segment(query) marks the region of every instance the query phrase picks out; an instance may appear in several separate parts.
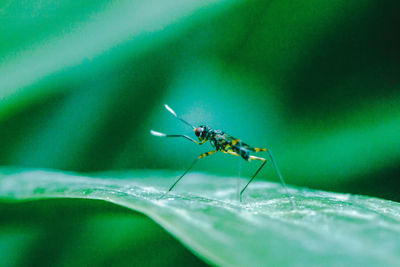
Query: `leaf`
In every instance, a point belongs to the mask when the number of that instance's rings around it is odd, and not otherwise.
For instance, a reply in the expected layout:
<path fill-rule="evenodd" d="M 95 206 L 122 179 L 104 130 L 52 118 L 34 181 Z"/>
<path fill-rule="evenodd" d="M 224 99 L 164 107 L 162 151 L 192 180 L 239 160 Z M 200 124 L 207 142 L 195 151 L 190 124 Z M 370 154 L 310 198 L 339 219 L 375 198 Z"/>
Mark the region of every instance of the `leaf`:
<path fill-rule="evenodd" d="M 76 3 L 72 4 L 67 1 L 56 3 L 49 2 L 39 6 L 18 2 L 0 7 L 0 40 L 4 45 L 0 46 L 0 72 L 4 75 L 0 76 L 1 89 L 0 94 L 0 119 L 20 110 L 42 99 L 71 90 L 71 86 L 46 86 L 46 78 L 49 83 L 52 76 L 59 75 L 58 79 L 64 79 L 73 73 L 75 82 L 81 77 L 83 63 L 108 54 L 106 51 L 113 51 L 114 59 L 106 58 L 99 65 L 109 66 L 116 58 L 120 60 L 133 51 L 137 55 L 143 55 L 169 40 L 173 38 L 188 27 L 192 26 L 197 14 L 202 10 L 220 9 L 225 6 L 232 5 L 234 1 L 163 1 L 155 0 L 138 2 L 124 1 L 109 3 L 105 1 L 100 1 L 96 4 L 90 3 Z"/>
<path fill-rule="evenodd" d="M 400 264 L 400 205 L 394 202 L 370 197 L 326 192 L 300 188 L 289 188 L 297 208 L 293 209 L 287 196 L 278 184 L 261 181 L 253 182 L 246 191 L 243 204 L 237 200 L 237 189 L 245 180 L 195 173 L 189 174 L 166 198 L 158 199 L 176 177 L 176 173 L 157 171 L 139 171 L 99 174 L 90 176 L 52 171 L 36 170 L 27 170 L 4 168 L 0 177 L 0 196 L 3 200 L 16 201 L 51 198 L 80 198 L 105 200 L 140 212 L 152 218 L 186 246 L 207 262 L 225 266 L 298 265 L 342 265 L 345 261 L 348 266 L 395 266 Z"/>
<path fill-rule="evenodd" d="M 161 266 L 207 266 L 198 258 L 185 248 L 167 232 L 148 217 L 121 206 L 100 200 L 59 198 L 36 201 L 13 202 L 13 203 L 0 201 L 0 266 L 85 266 L 89 264 L 93 266 L 133 266 Z"/>

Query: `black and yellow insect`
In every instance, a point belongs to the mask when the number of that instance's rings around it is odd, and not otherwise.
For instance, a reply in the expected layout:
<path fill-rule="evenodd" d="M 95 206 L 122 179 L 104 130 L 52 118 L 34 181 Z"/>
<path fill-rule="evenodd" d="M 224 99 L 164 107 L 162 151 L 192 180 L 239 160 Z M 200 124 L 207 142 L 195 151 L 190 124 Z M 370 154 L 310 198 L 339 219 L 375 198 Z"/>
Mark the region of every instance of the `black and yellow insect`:
<path fill-rule="evenodd" d="M 240 200 L 241 202 L 243 193 L 259 172 L 263 168 L 267 161 L 265 158 L 255 156 L 250 154 L 252 152 L 268 152 L 269 155 L 283 186 L 288 194 L 286 185 L 273 157 L 271 150 L 264 148 L 257 148 L 251 147 L 242 141 L 227 134 L 220 130 L 216 130 L 209 127 L 210 126 L 202 125 L 197 128 L 180 117 L 167 105 L 164 107 L 177 118 L 184 123 L 193 128 L 194 131 L 199 140 L 197 141 L 186 135 L 176 134 L 172 135 L 166 134 L 151 130 L 152 135 L 160 137 L 183 137 L 199 145 L 201 145 L 209 141 L 215 150 L 204 153 L 198 156 L 184 173 L 177 179 L 163 196 L 169 193 L 182 178 L 186 175 L 199 159 L 209 156 L 219 151 L 228 154 L 242 157 L 245 161 L 255 160 L 262 161 L 261 165 L 252 177 L 240 192 Z"/>

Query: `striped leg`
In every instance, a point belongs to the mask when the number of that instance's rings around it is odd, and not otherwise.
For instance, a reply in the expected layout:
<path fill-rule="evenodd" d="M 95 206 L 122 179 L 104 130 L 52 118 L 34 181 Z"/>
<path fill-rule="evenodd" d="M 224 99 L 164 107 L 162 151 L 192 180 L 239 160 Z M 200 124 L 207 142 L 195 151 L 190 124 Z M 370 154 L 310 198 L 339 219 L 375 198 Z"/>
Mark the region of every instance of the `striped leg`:
<path fill-rule="evenodd" d="M 236 156 L 241 156 L 237 153 L 232 151 L 221 151 L 224 153 Z"/>
<path fill-rule="evenodd" d="M 269 149 L 263 148 L 247 148 L 250 150 L 256 152 L 261 152 L 266 151 Z"/>
<path fill-rule="evenodd" d="M 195 159 L 187 170 L 175 181 L 166 193 L 162 195 L 159 199 L 160 199 L 166 196 L 176 185 L 192 168 L 196 163 L 199 159 L 206 157 L 219 151 L 216 150 L 214 151 L 212 151 L 204 153 L 200 155 Z"/>

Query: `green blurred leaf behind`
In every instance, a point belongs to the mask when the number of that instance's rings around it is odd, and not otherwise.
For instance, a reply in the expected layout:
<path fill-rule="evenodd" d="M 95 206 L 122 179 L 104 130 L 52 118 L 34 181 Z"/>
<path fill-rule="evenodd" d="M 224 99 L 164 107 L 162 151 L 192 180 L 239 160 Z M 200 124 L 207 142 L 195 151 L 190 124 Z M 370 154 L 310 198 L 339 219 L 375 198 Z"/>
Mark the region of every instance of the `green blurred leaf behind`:
<path fill-rule="evenodd" d="M 3 165 L 17 165 L 83 171 L 136 168 L 163 168 L 184 169 L 189 163 L 186 159 L 204 151 L 180 140 L 161 140 L 148 135 L 149 129 L 178 133 L 191 132 L 163 110 L 162 105 L 168 103 L 186 118 L 196 124 L 205 123 L 224 130 L 255 146 L 267 146 L 273 149 L 289 183 L 335 190 L 374 193 L 367 188 L 362 190 L 356 186 L 366 180 L 379 184 L 389 181 L 378 194 L 395 199 L 399 197 L 390 192 L 399 160 L 399 107 L 398 80 L 399 60 L 396 48 L 399 41 L 395 34 L 398 17 L 394 11 L 398 2 L 343 1 L 323 2 L 281 1 L 277 2 L 255 1 L 240 2 L 194 1 L 170 2 L 166 1 L 64 2 L 45 1 L 40 3 L 4 2 L 1 8 L 2 31 L 0 92 L 1 134 L 2 149 L 0 156 Z M 238 174 L 237 160 L 217 156 L 198 166 L 203 170 L 229 175 Z M 256 167 L 244 166 L 242 176 L 249 176 Z M 265 171 L 263 177 L 272 177 L 273 173 Z"/>
<path fill-rule="evenodd" d="M 400 125 L 400 53 L 398 1 L 302 1 L 298 0 L 264 1 L 257 0 L 241 1 L 123 1 L 24 1 L 1 1 L 0 9 L 0 164 L 4 166 L 47 168 L 86 172 L 134 169 L 164 169 L 182 172 L 197 155 L 213 148 L 208 145 L 197 147 L 185 140 L 168 140 L 150 136 L 149 130 L 193 135 L 192 131 L 171 116 L 162 106 L 167 103 L 192 124 L 206 124 L 240 138 L 254 146 L 271 148 L 287 183 L 319 189 L 371 195 L 399 201 Z M 230 177 L 250 177 L 259 165 L 217 153 L 197 164 L 194 170 Z M 16 237 L 4 239 L 9 246 L 2 246 L 1 251 L 11 251 L 40 236 L 43 232 L 23 230 Z M 276 181 L 274 169 L 268 163 L 256 179 Z M 4 205 L 5 216 L 12 220 L 20 215 L 12 213 L 13 208 Z M 192 182 L 190 176 L 184 182 Z M 16 210 L 24 209 L 22 204 Z"/>

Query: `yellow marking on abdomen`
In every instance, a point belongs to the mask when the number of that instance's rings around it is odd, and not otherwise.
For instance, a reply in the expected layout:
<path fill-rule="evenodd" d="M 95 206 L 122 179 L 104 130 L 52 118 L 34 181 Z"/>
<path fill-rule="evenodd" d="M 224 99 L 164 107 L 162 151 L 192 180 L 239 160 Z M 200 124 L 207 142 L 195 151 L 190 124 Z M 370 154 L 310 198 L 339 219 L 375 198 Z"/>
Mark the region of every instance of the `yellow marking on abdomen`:
<path fill-rule="evenodd" d="M 240 139 L 235 139 L 231 141 L 232 145 L 236 145 L 239 141 L 240 143 Z"/>

